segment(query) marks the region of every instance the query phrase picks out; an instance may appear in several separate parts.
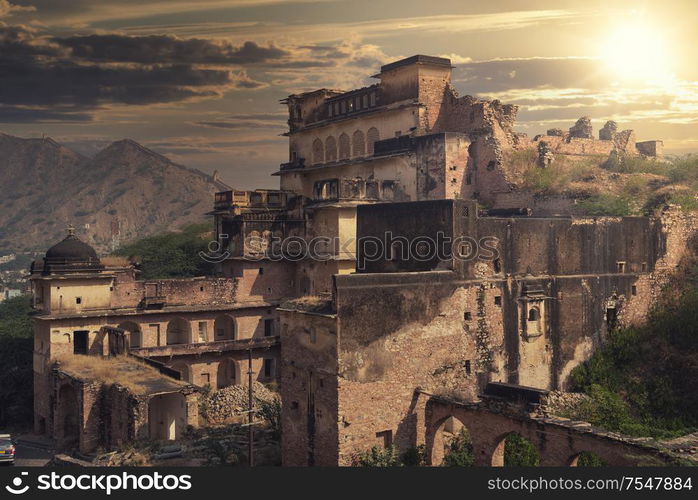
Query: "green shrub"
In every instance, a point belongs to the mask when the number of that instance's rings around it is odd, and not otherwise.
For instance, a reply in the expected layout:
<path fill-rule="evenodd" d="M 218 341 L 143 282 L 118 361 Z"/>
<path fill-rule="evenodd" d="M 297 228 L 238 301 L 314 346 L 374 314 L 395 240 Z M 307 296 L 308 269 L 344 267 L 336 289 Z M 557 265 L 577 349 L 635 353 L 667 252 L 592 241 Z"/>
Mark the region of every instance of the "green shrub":
<path fill-rule="evenodd" d="M 637 210 L 634 206 L 634 202 L 631 198 L 607 194 L 601 194 L 579 202 L 577 205 L 578 210 L 581 214 L 593 216 L 626 216 L 633 215 Z"/>
<path fill-rule="evenodd" d="M 603 467 L 607 465 L 599 456 L 594 453 L 590 452 L 583 452 L 579 454 L 577 465 L 579 467 Z"/>
<path fill-rule="evenodd" d="M 427 461 L 425 445 L 419 445 L 419 446 L 408 448 L 403 454 L 400 458 L 402 465 L 407 466 L 423 466 L 427 464 Z"/>
<path fill-rule="evenodd" d="M 395 447 L 391 446 L 387 448 L 376 446 L 374 446 L 371 450 L 359 453 L 352 460 L 354 466 L 369 467 L 390 467 L 399 466 L 400 462 Z"/>
<path fill-rule="evenodd" d="M 504 466 L 540 466 L 540 455 L 538 451 L 532 443 L 517 433 L 511 433 L 506 438 L 504 449 Z"/>
<path fill-rule="evenodd" d="M 464 427 L 453 439 L 449 444 L 442 465 L 448 467 L 469 467 L 474 465 L 474 456 L 473 449 L 470 437 L 466 429 Z"/>

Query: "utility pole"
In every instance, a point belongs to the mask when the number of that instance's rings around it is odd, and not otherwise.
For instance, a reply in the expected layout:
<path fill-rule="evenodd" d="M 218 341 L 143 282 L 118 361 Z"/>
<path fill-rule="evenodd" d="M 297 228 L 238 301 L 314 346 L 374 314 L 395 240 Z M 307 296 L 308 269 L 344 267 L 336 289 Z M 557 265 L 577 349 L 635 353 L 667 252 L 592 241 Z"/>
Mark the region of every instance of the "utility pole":
<path fill-rule="evenodd" d="M 248 350 L 248 465 L 253 468 L 254 464 L 254 459 L 253 452 L 254 454 L 253 441 L 254 437 L 253 422 L 254 415 L 253 410 L 253 381 L 252 358 L 252 352 L 251 347 Z"/>

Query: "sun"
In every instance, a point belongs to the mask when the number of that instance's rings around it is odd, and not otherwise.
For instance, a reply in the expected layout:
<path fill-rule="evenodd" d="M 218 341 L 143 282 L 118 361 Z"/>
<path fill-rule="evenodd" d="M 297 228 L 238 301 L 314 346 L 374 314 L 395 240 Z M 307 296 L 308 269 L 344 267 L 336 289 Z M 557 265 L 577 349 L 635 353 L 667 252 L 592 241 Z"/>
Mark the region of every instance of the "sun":
<path fill-rule="evenodd" d="M 673 79 L 671 64 L 672 54 L 667 45 L 666 38 L 658 28 L 646 23 L 638 21 L 630 21 L 617 27 L 611 34 L 602 48 L 602 57 L 608 67 L 609 72 L 618 80 L 626 82 L 645 83 L 666 83 Z"/>

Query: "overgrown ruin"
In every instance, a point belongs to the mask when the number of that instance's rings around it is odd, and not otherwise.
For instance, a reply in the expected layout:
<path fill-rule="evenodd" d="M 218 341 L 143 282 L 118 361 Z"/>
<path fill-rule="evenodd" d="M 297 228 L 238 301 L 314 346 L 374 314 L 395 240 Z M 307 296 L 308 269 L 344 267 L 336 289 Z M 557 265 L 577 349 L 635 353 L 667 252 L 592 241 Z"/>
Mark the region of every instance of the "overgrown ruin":
<path fill-rule="evenodd" d="M 547 465 L 574 465 L 580 451 L 595 451 L 617 465 L 667 457 L 641 444 L 600 435 L 586 425 L 546 422 L 527 405 L 496 410 L 488 387 L 511 386 L 512 395 L 566 388 L 571 370 L 590 356 L 616 326 L 641 323 L 666 280 L 676 269 L 697 226 L 694 215 L 672 208 L 654 217 L 578 217 L 574 197 L 538 196 L 522 187 L 516 157 L 528 156 L 540 170 L 561 162 L 622 155 L 661 159 L 662 141 L 636 141 L 635 133 L 609 121 L 594 139 L 589 118 L 583 117 L 566 132 L 556 128 L 533 138 L 513 131 L 518 107 L 457 94 L 450 82 L 451 60 L 419 55 L 382 66 L 375 85 L 349 91 L 324 89 L 288 96 L 289 158 L 279 167 L 280 190 L 218 192 L 212 213 L 215 222 L 218 277 L 185 280 L 137 281 L 132 267 L 106 268 L 84 247 L 76 256 L 55 246 L 33 270 L 35 302 L 35 397 L 36 429 L 64 439 L 65 410 L 58 385 L 74 376 L 52 363 L 61 356 L 109 355 L 107 327 L 123 337 L 129 355 L 155 362 L 167 373 L 192 384 L 172 391 L 184 394 L 202 387 L 245 383 L 240 371 L 250 351 L 257 380 L 278 380 L 283 403 L 282 457 L 284 465 L 350 465 L 355 454 L 374 446 L 395 446 L 402 451 L 421 444 L 428 446 L 432 464 L 439 464 L 436 430 L 449 418 L 458 418 L 477 435 L 477 463 L 497 466 L 507 432 L 551 433 L 547 451 L 541 450 Z M 451 253 L 439 253 L 431 245 L 444 236 L 465 246 L 450 245 Z M 107 393 L 101 402 L 118 412 L 117 399 Z M 136 438 L 139 426 L 131 424 L 123 438 Z M 383 253 L 375 252 L 365 241 L 384 243 Z M 103 434 L 93 442 L 114 443 Z"/>

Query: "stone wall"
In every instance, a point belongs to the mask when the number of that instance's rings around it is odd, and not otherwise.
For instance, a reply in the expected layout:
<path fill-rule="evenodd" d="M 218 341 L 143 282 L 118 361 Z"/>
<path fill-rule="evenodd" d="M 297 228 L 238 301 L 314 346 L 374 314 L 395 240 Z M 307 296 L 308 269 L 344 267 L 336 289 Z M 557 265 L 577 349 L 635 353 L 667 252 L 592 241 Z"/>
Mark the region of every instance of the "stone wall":
<path fill-rule="evenodd" d="M 284 466 L 319 465 L 337 465 L 339 450 L 338 423 L 339 413 L 338 403 L 337 354 L 337 326 L 333 316 L 294 310 L 284 306 L 281 310 L 281 375 L 280 384 L 283 413 L 282 454 Z"/>

